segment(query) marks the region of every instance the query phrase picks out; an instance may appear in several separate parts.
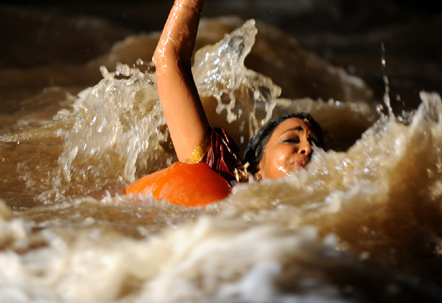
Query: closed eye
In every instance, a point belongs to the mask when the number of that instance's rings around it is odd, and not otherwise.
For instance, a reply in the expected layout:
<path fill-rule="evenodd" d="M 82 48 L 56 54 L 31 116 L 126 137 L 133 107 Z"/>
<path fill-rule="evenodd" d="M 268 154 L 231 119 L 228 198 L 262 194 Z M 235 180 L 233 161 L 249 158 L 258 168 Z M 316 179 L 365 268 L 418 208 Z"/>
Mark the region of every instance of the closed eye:
<path fill-rule="evenodd" d="M 300 142 L 299 138 L 292 138 L 284 140 L 283 139 L 283 143 L 300 143 Z"/>

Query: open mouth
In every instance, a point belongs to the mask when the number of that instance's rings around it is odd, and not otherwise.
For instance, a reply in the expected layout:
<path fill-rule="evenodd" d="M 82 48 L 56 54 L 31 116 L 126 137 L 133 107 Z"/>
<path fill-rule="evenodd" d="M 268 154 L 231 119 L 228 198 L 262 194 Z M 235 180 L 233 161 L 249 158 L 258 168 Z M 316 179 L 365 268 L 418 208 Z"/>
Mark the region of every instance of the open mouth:
<path fill-rule="evenodd" d="M 307 161 L 301 160 L 299 161 L 295 161 L 291 163 L 292 168 L 294 169 L 305 168 L 307 164 Z"/>

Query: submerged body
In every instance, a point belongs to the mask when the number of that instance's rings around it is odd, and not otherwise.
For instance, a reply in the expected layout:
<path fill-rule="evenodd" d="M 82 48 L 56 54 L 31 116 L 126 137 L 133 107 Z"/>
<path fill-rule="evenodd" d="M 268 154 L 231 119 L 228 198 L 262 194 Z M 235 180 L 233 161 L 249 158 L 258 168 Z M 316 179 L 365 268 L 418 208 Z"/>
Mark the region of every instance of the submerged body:
<path fill-rule="evenodd" d="M 298 117 L 286 117 L 275 123 L 267 133 L 257 132 L 258 139 L 254 138 L 250 141 L 259 141 L 260 146 L 253 146 L 249 144 L 246 158 L 242 162 L 237 148 L 228 135 L 223 139 L 219 140 L 220 144 L 212 144 L 212 150 L 206 149 L 206 142 L 212 139 L 213 133 L 201 102 L 191 70 L 191 63 L 203 0 L 179 0 L 174 3 L 153 56 L 156 72 L 155 77 L 159 96 L 167 123 L 178 159 L 182 161 L 197 163 L 210 157 L 212 161 L 205 161 L 215 172 L 219 173 L 231 183 L 233 175 L 238 183 L 249 180 L 249 165 L 252 177 L 258 180 L 269 178 L 273 179 L 288 176 L 292 170 L 306 167 L 312 152 L 310 122 L 317 125 L 315 130 L 322 144 L 322 130 L 310 116 L 303 120 Z M 255 149 L 263 151 L 257 153 Z M 220 167 L 219 163 L 226 164 Z M 250 151 L 250 146 L 255 150 Z"/>

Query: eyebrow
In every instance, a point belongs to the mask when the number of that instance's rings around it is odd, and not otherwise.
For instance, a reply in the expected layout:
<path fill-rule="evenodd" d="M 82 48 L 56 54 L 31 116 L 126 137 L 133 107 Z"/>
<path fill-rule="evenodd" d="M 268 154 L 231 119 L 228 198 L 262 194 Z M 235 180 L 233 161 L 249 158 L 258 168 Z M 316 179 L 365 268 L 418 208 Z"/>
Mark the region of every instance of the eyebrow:
<path fill-rule="evenodd" d="M 284 134 L 287 132 L 294 131 L 294 130 L 299 131 L 305 131 L 303 130 L 305 129 L 300 126 L 296 127 L 283 131 L 285 132 L 281 133 Z"/>

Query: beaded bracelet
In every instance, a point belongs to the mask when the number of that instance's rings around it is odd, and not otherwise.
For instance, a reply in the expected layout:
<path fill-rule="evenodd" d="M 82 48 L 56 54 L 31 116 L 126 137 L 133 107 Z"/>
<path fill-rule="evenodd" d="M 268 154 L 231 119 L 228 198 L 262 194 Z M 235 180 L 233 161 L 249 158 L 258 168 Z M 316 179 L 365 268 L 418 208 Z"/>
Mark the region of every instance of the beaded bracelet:
<path fill-rule="evenodd" d="M 199 14 L 201 14 L 201 11 L 194 7 L 191 7 L 184 4 L 178 3 L 178 1 L 175 1 L 174 4 L 175 5 L 179 7 L 179 8 L 183 8 L 191 10 Z"/>

